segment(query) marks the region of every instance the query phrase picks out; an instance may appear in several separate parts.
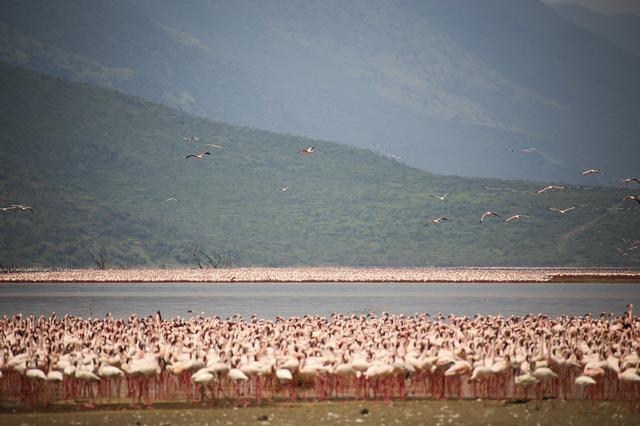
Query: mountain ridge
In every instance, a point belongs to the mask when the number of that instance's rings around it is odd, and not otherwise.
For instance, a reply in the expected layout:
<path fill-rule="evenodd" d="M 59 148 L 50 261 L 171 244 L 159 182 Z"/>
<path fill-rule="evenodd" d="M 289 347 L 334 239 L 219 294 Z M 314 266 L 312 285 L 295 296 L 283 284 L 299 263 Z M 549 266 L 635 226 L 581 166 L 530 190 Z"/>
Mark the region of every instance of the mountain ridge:
<path fill-rule="evenodd" d="M 100 13 L 78 0 L 52 2 L 7 0 L 0 8 L 6 30 L 0 32 L 1 59 L 48 73 L 113 88 L 215 120 L 344 143 L 365 148 L 380 147 L 416 167 L 438 173 L 534 180 L 543 175 L 550 179 L 580 183 L 576 170 L 591 167 L 620 170 L 620 174 L 632 174 L 636 167 L 629 159 L 640 154 L 633 137 L 638 131 L 637 86 L 635 78 L 640 62 L 602 37 L 569 22 L 538 1 L 513 2 L 493 0 L 481 4 L 471 1 L 324 2 L 320 4 L 272 1 L 195 1 L 185 8 L 168 1 L 130 1 L 98 2 Z M 510 157 L 508 152 L 533 147 L 542 153 L 535 164 Z"/>

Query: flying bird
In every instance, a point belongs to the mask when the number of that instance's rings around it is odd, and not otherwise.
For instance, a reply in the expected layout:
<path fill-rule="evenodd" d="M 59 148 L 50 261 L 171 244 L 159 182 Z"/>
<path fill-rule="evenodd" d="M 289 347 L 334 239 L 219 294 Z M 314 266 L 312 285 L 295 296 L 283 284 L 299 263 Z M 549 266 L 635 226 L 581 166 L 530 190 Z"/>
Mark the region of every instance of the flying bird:
<path fill-rule="evenodd" d="M 536 192 L 538 194 L 545 193 L 543 192 L 549 191 L 560 190 L 564 190 L 567 188 L 563 186 L 550 185 L 543 188 L 541 189 Z"/>
<path fill-rule="evenodd" d="M 523 219 L 531 217 L 527 215 L 516 214 L 504 220 L 504 222 L 508 222 L 517 221 Z"/>
<path fill-rule="evenodd" d="M 314 146 L 310 146 L 310 147 L 302 149 L 299 151 L 297 152 L 307 156 L 305 155 L 309 155 L 315 153 L 315 148 Z"/>
<path fill-rule="evenodd" d="M 431 223 L 435 224 L 439 224 L 444 221 L 447 221 L 447 218 L 445 217 L 441 217 L 434 219 L 430 220 Z M 423 226 L 428 226 L 428 223 L 427 223 Z"/>
<path fill-rule="evenodd" d="M 450 194 L 448 193 L 447 193 L 442 196 L 438 196 L 436 195 L 430 194 L 431 197 L 436 198 L 442 201 L 444 201 L 444 199 Z"/>
<path fill-rule="evenodd" d="M 172 197 L 169 198 L 164 201 L 169 202 L 177 202 L 178 200 L 176 198 Z"/>
<path fill-rule="evenodd" d="M 634 181 L 640 184 L 640 179 L 638 178 L 626 178 L 624 179 L 623 179 L 622 183 L 626 185 L 629 184 Z"/>
<path fill-rule="evenodd" d="M 574 207 L 576 206 L 572 206 L 572 207 L 564 209 L 560 209 L 554 208 L 549 207 L 550 210 L 558 212 L 562 214 L 564 214 L 576 208 Z"/>
<path fill-rule="evenodd" d="M 223 146 L 220 145 L 207 143 L 207 144 L 204 145 L 208 146 L 218 149 L 223 149 Z"/>
<path fill-rule="evenodd" d="M 501 217 L 500 215 L 496 213 L 491 211 L 486 211 L 482 216 L 480 220 L 480 223 L 483 223 L 485 218 L 488 216 L 492 216 Z"/>
<path fill-rule="evenodd" d="M 533 147 L 529 148 L 526 148 L 521 150 L 521 152 L 526 153 L 533 153 L 537 152 L 537 149 Z"/>
<path fill-rule="evenodd" d="M 623 200 L 626 201 L 630 200 L 634 200 L 640 203 L 640 196 L 633 196 L 629 195 L 631 196 L 625 196 Z"/>
<path fill-rule="evenodd" d="M 292 186 L 293 185 L 291 185 L 284 187 L 277 185 L 279 189 L 283 192 L 285 192 L 289 190 Z"/>
<path fill-rule="evenodd" d="M 197 137 L 184 137 L 183 139 L 185 143 L 194 142 L 198 142 L 200 139 Z"/>
<path fill-rule="evenodd" d="M 185 157 L 185 159 L 193 158 L 196 159 L 200 160 L 204 159 L 204 155 L 211 155 L 210 152 L 202 152 L 202 153 L 195 155 L 196 154 L 191 154 Z"/>
<path fill-rule="evenodd" d="M 597 174 L 603 174 L 604 172 L 603 170 L 599 169 L 589 169 L 582 172 L 581 171 L 581 175 L 585 176 L 589 176 Z"/>
<path fill-rule="evenodd" d="M 32 215 L 34 212 L 32 208 L 33 207 L 22 205 L 16 204 L 12 204 L 9 208 L 4 208 L 5 212 L 7 210 L 12 210 L 29 211 Z"/>

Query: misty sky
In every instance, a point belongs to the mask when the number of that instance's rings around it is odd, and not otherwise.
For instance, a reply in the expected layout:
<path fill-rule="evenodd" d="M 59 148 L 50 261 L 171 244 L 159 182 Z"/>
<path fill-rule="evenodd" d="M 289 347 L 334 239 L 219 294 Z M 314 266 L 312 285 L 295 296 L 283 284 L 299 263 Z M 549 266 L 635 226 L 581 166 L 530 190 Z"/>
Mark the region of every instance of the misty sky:
<path fill-rule="evenodd" d="M 565 3 L 578 4 L 582 6 L 587 7 L 597 12 L 611 14 L 630 13 L 640 15 L 640 1 L 636 0 L 544 0 L 545 3 Z"/>

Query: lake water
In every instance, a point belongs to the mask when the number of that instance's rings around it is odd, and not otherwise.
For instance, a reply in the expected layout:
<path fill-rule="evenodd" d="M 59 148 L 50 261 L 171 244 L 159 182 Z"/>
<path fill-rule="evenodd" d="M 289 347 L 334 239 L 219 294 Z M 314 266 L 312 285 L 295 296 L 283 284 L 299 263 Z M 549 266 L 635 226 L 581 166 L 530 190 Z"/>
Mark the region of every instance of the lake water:
<path fill-rule="evenodd" d="M 224 318 L 237 314 L 247 317 L 255 313 L 260 317 L 271 319 L 278 315 L 286 317 L 313 314 L 328 316 L 333 312 L 350 313 L 386 312 L 410 314 L 428 312 L 471 316 L 477 313 L 488 315 L 523 315 L 529 313 L 542 313 L 552 316 L 567 314 L 571 315 L 598 314 L 603 311 L 621 314 L 629 302 L 640 308 L 640 284 L 442 284 L 370 283 L 347 284 L 341 283 L 261 284 L 183 284 L 167 283 L 163 284 L 0 284 L 0 314 L 12 315 L 16 313 L 46 315 L 54 311 L 60 316 L 65 313 L 87 317 L 101 318 L 109 311 L 116 317 L 126 318 L 133 313 L 144 316 L 160 310 L 163 316 L 189 316 L 188 310 Z"/>

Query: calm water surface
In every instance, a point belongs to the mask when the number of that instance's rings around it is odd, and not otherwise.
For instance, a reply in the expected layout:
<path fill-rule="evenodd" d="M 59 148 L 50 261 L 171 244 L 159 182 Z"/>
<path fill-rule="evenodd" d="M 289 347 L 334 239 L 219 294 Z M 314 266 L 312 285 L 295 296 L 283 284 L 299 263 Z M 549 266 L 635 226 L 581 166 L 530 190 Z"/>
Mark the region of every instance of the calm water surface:
<path fill-rule="evenodd" d="M 132 314 L 148 315 L 160 310 L 163 316 L 188 316 L 187 310 L 225 318 L 237 314 L 247 317 L 254 313 L 263 318 L 301 316 L 306 314 L 329 315 L 333 312 L 352 313 L 382 312 L 411 314 L 424 312 L 463 315 L 523 315 L 529 313 L 543 313 L 551 316 L 606 312 L 621 314 L 629 302 L 640 307 L 640 284 L 396 284 L 348 284 L 340 283 L 288 284 L 167 284 L 0 284 L 0 314 L 49 314 L 54 310 L 59 316 L 65 313 L 88 317 L 102 317 L 109 311 L 116 317 L 127 317 Z"/>

